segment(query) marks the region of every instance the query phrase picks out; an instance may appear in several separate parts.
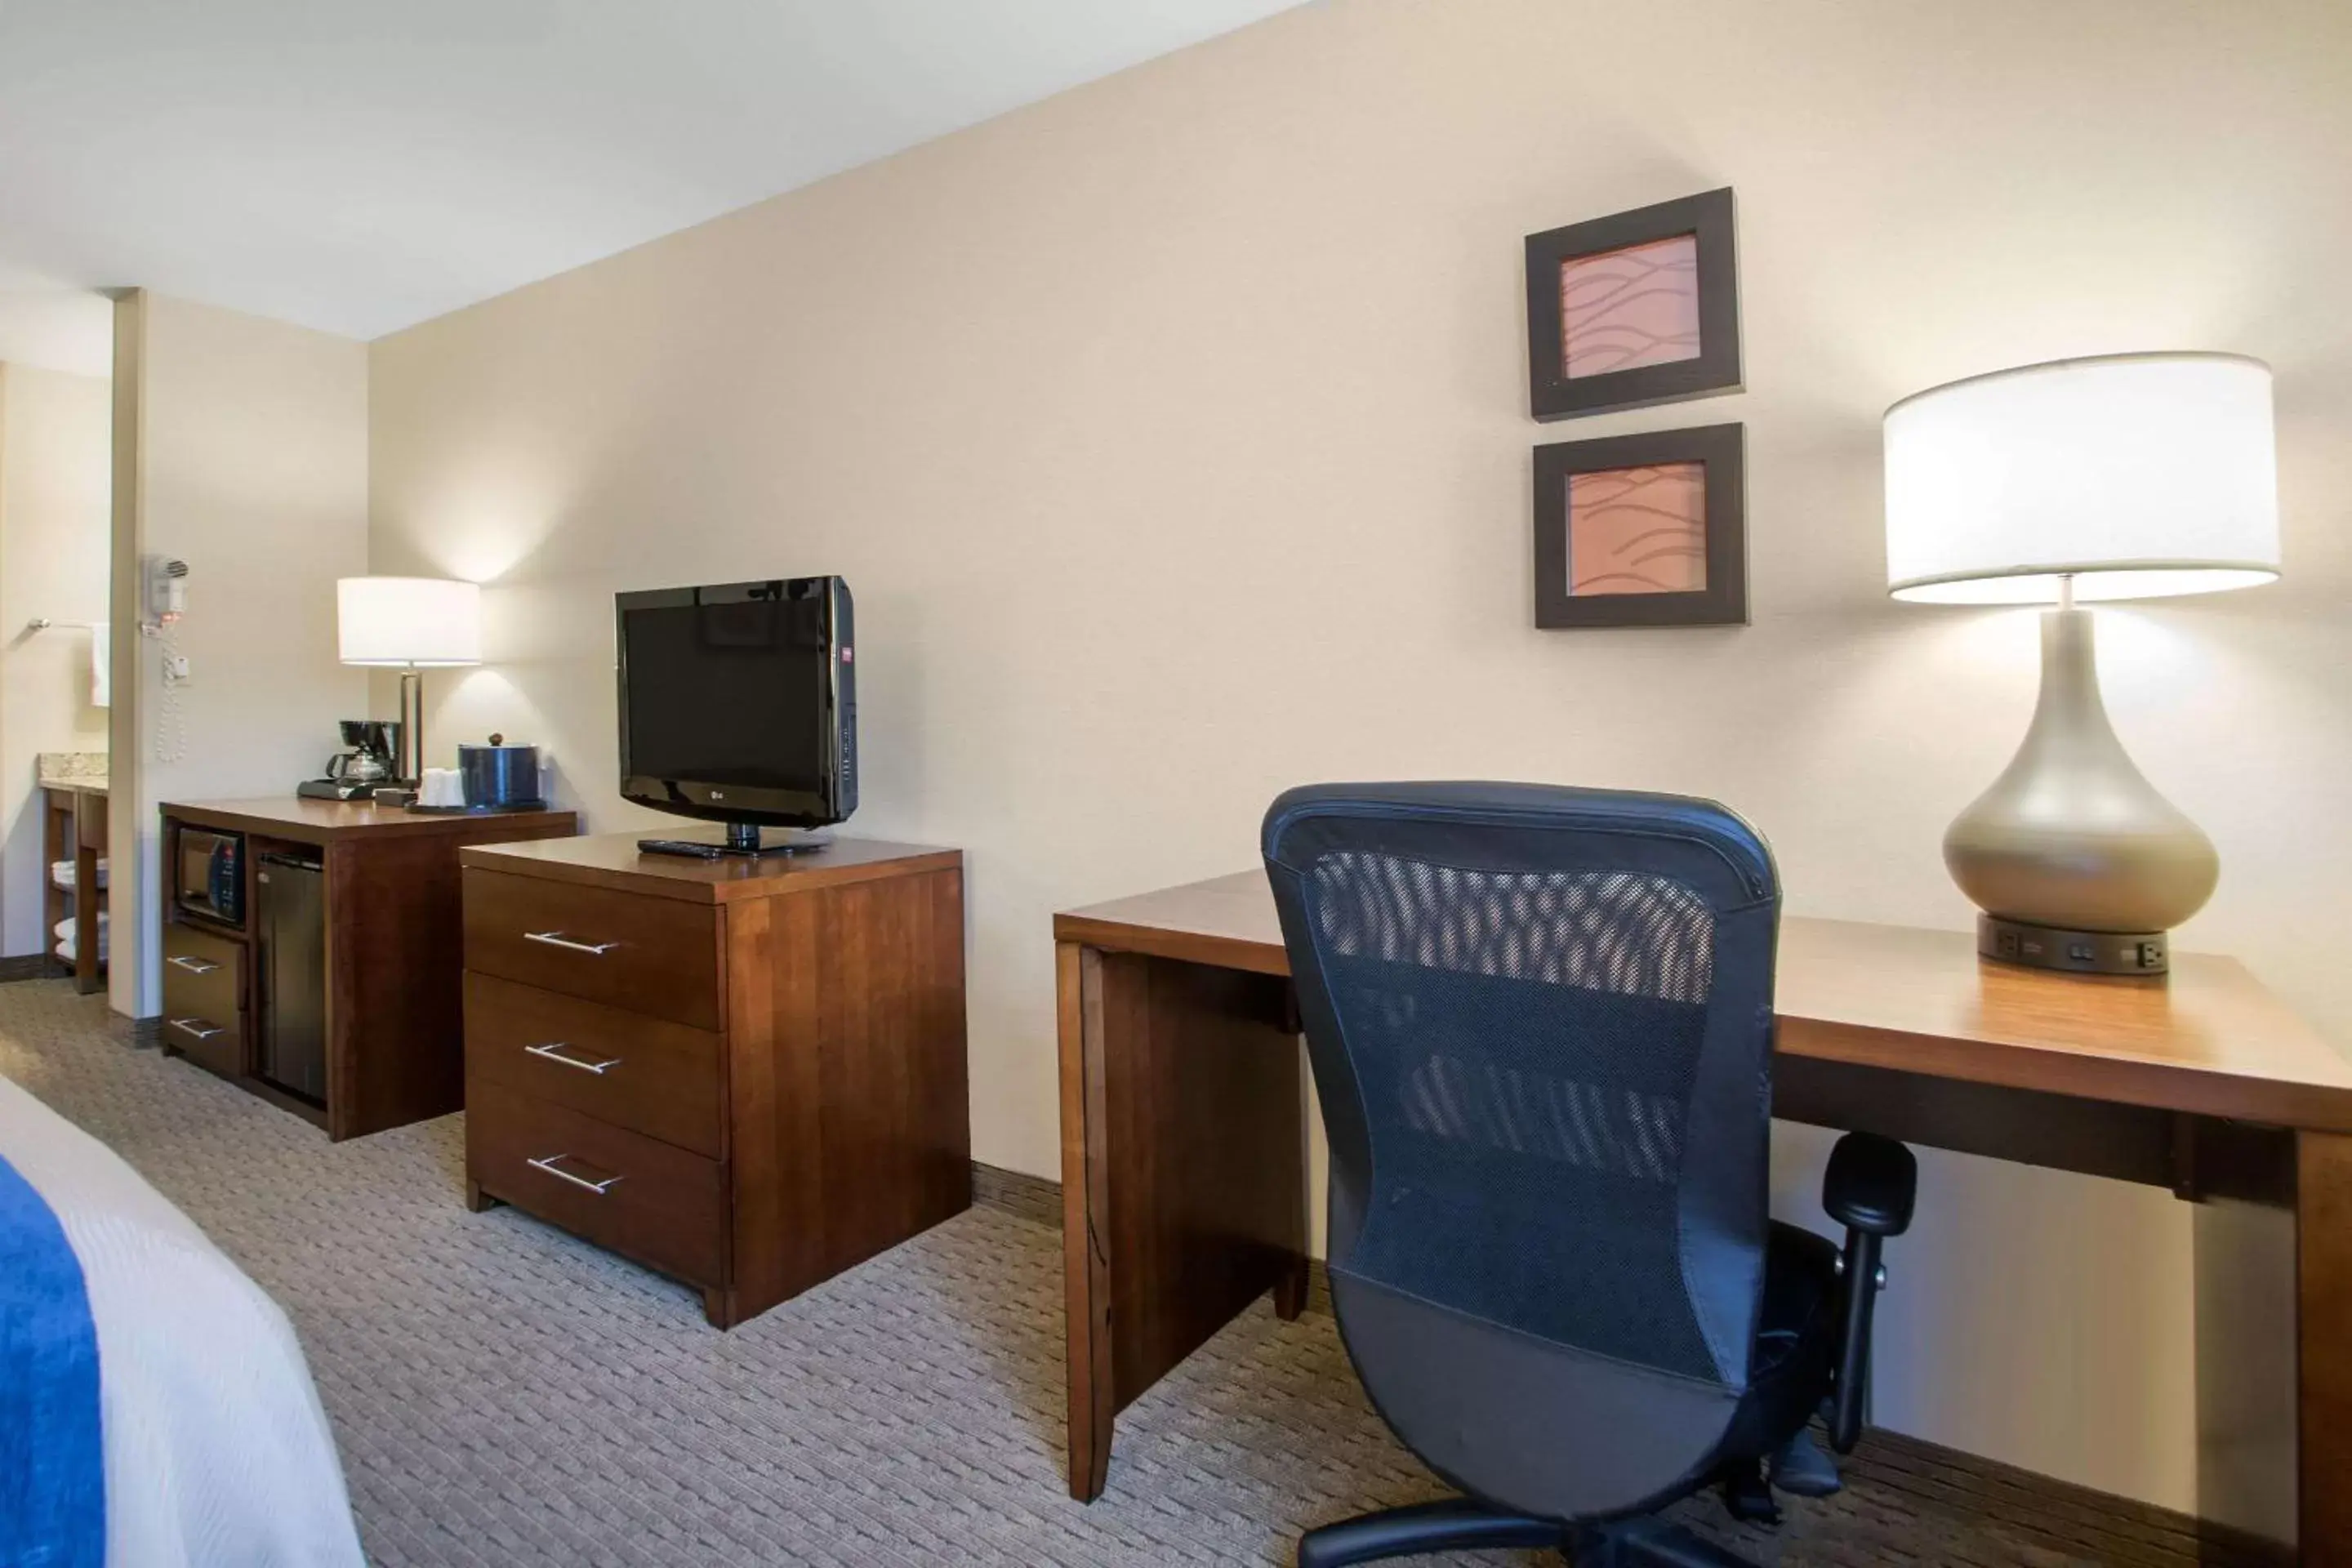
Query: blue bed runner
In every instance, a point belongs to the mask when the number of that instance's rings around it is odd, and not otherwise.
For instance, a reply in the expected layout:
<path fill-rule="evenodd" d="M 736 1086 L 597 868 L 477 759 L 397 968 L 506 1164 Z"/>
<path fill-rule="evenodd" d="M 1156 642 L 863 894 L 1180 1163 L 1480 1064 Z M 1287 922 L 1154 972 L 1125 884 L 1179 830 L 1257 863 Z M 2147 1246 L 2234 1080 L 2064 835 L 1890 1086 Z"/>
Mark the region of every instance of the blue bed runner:
<path fill-rule="evenodd" d="M 57 1218 L 44 1199 L 5 1159 L 0 1159 L 0 1568 L 102 1568 L 106 1545 L 98 1344 L 80 1266 Z"/>

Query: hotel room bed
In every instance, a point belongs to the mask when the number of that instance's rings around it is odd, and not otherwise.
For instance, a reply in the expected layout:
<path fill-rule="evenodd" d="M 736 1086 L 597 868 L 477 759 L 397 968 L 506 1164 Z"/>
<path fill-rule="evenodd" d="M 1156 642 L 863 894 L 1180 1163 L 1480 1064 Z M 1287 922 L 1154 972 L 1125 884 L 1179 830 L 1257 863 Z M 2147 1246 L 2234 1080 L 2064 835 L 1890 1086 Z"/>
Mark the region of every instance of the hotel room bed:
<path fill-rule="evenodd" d="M 186 1218 L 113 1152 L 10 1082 L 0 1079 L 0 1566 L 33 1562 L 59 1568 L 268 1568 L 362 1563 L 340 1463 L 302 1352 L 282 1311 Z"/>

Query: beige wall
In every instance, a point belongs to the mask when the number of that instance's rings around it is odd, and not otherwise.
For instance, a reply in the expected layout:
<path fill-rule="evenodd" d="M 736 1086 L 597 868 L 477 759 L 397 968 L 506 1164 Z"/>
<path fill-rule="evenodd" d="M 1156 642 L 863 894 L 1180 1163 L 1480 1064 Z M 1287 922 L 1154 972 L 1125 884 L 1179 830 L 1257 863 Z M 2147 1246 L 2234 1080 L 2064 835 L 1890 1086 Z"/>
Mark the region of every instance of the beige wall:
<path fill-rule="evenodd" d="M 129 620 L 138 553 L 159 552 L 188 562 L 186 617 L 160 639 L 117 632 L 116 866 L 126 864 L 125 835 L 136 835 L 139 874 L 114 886 L 137 891 L 140 935 L 152 937 L 158 913 L 155 810 L 160 802 L 284 793 L 317 772 L 337 742 L 336 720 L 366 712 L 365 677 L 337 662 L 334 579 L 365 572 L 367 552 L 368 390 L 366 346 L 351 340 L 149 293 L 124 302 L 118 321 L 118 415 L 132 424 L 131 475 L 116 518 L 119 555 L 117 619 Z M 132 964 L 118 942 L 114 997 L 117 1009 L 146 1016 L 157 1011 L 158 959 L 149 940 Z M 163 687 L 163 658 L 173 649 L 190 658 L 191 682 L 173 694 Z M 120 890 L 114 904 L 118 934 L 128 921 Z M 136 784 L 124 784 L 125 755 L 135 758 Z"/>
<path fill-rule="evenodd" d="M 110 389 L 105 380 L 17 364 L 0 364 L 0 952 L 16 956 L 41 952 L 49 944 L 42 919 L 47 872 L 39 793 L 35 784 L 37 752 L 107 750 L 108 712 L 91 704 L 90 645 L 95 633 L 73 623 L 103 623 L 108 614 Z M 37 616 L 60 623 L 37 634 L 26 628 Z"/>
<path fill-rule="evenodd" d="M 2236 952 L 2339 1037 L 2352 1035 L 2352 974 L 2333 952 L 2352 847 L 2339 798 L 2352 757 L 2343 595 L 2352 571 L 2352 318 L 2338 299 L 2352 237 L 2352 11 L 2318 4 L 1924 4 L 1345 0 L 1312 7 L 377 343 L 372 353 L 373 567 L 484 579 L 492 665 L 439 687 L 439 735 L 498 728 L 551 747 L 597 828 L 641 824 L 614 796 L 609 595 L 616 589 L 789 574 L 843 572 L 858 593 L 865 800 L 855 830 L 965 846 L 971 859 L 973 1147 L 983 1161 L 1056 1173 L 1049 915 L 1054 908 L 1251 865 L 1262 807 L 1285 784 L 1351 776 L 1495 776 L 1690 791 L 1731 801 L 1772 837 L 1793 911 L 1961 927 L 1970 913 L 1938 863 L 1940 830 L 2015 747 L 2034 689 L 2032 624 L 2018 615 L 1891 606 L 1883 596 L 1878 416 L 1893 398 L 1960 374 L 2069 353 L 2182 345 L 2252 352 L 2277 366 L 2288 584 L 2104 616 L 2115 718 L 2148 773 L 2213 833 L 2227 869 L 2184 945 Z M 1894 1426 L 2177 1507 L 2194 1500 L 2188 1213 L 2165 1194 L 1930 1155 L 1918 1229 L 1896 1252 L 1877 1410 Z M 1726 184 L 1738 187 L 1748 394 L 1545 428 L 1527 418 L 1520 239 L 1528 232 Z M 1546 634 L 1530 628 L 1528 448 L 1538 441 L 1727 419 L 1749 428 L 1750 629 Z M 1784 1128 L 1781 1209 L 1812 1218 L 1822 1139 Z"/>

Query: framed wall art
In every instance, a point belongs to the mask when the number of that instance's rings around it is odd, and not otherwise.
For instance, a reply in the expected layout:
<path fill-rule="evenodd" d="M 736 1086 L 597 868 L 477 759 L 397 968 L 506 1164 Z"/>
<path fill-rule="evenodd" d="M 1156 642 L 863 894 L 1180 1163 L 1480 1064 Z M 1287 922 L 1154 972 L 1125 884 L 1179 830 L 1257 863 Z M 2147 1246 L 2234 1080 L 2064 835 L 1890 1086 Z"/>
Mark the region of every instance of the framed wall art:
<path fill-rule="evenodd" d="M 1742 382 L 1737 291 L 1733 191 L 1727 187 L 1529 236 L 1526 243 L 1531 413 L 1543 421 L 1739 391 Z"/>
<path fill-rule="evenodd" d="M 1535 600 L 1537 626 L 1548 628 L 1747 625 L 1748 618 L 1744 527 L 1744 426 L 1735 423 L 1538 446 L 1534 450 Z"/>

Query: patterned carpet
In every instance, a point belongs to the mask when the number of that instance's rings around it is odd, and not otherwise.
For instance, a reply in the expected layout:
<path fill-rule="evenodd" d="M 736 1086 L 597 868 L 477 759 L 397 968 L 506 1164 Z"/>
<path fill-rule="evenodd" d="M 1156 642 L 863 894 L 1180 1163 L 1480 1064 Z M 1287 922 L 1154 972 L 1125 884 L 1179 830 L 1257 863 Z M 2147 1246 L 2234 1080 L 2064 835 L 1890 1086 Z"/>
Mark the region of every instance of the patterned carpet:
<path fill-rule="evenodd" d="M 1285 1563 L 1302 1526 L 1440 1490 L 1370 1413 L 1324 1315 L 1282 1325 L 1260 1304 L 1123 1415 L 1108 1495 L 1090 1508 L 1068 1500 L 1063 1479 L 1059 1237 L 1002 1208 L 982 1207 L 724 1336 L 705 1327 L 692 1293 L 505 1208 L 473 1215 L 461 1204 L 461 1119 L 454 1117 L 333 1147 L 315 1129 L 178 1061 L 131 1047 L 98 997 L 79 997 L 61 981 L 0 986 L 0 1071 L 121 1152 L 286 1307 L 300 1334 L 337 1434 L 366 1550 L 383 1565 L 834 1563 L 1132 1564 Z M 1829 1503 L 1795 1502 L 1783 1530 L 1728 1531 L 1714 1504 L 1685 1505 L 1693 1521 L 1763 1563 L 2067 1563 L 2097 1560 L 1995 1519 L 1946 1484 L 1906 1485 L 1899 1468 L 1863 1463 L 1845 1494 Z"/>

